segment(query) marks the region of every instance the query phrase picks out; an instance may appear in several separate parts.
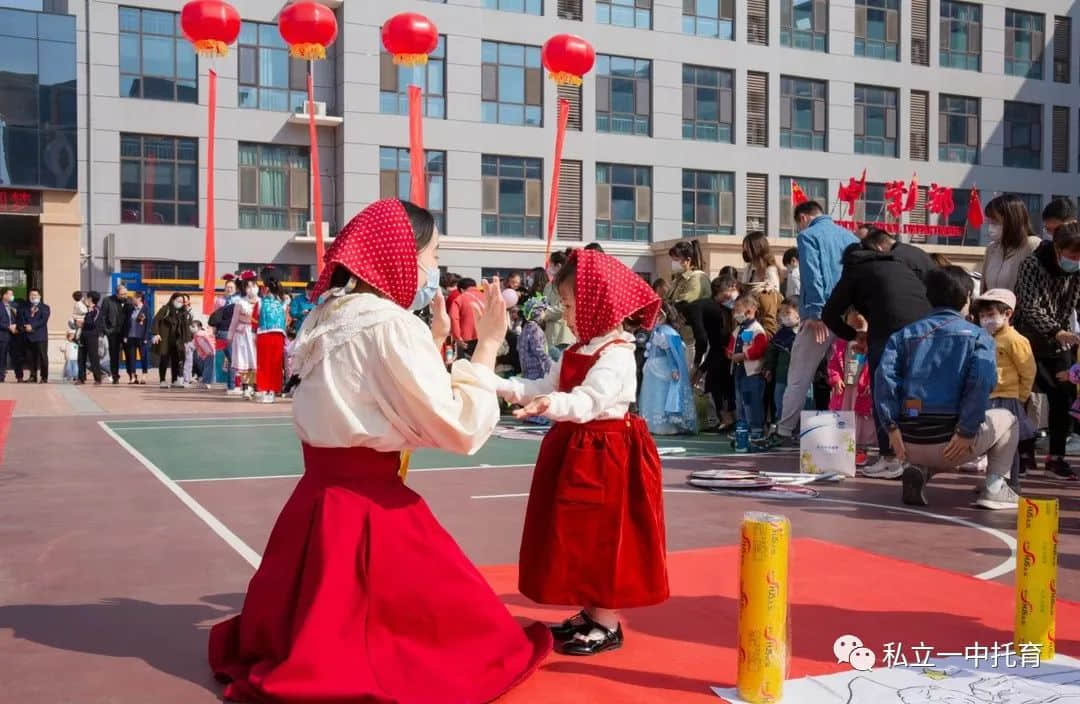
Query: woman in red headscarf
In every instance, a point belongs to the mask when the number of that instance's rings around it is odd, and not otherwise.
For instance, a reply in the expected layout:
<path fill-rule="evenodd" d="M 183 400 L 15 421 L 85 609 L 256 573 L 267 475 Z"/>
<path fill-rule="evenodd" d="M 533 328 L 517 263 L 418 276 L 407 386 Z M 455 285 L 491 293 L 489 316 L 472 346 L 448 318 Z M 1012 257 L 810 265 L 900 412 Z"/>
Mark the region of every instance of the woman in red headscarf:
<path fill-rule="evenodd" d="M 307 317 L 296 341 L 294 372 L 301 378 L 293 399 L 294 422 L 303 445 L 304 473 L 276 522 L 240 614 L 212 627 L 208 657 L 215 674 L 227 684 L 225 698 L 240 701 L 314 703 L 318 702 L 475 703 L 491 701 L 528 676 L 551 649 L 551 635 L 539 623 L 523 631 L 421 498 L 403 484 L 402 452 L 423 446 L 472 454 L 486 441 L 500 418 L 493 382 L 480 371 L 490 371 L 506 330 L 506 317 L 497 280 L 488 289 L 477 319 L 478 344 L 471 362 L 460 360 L 447 372 L 438 349 L 449 332 L 449 319 L 438 287 L 437 234 L 431 213 L 410 203 L 388 198 L 370 205 L 344 228 L 326 254 L 326 265 L 312 295 L 324 299 Z M 431 330 L 410 311 L 430 305 L 433 318 Z"/>
<path fill-rule="evenodd" d="M 525 403 L 517 417 L 542 415 L 556 422 L 542 443 L 530 491 L 520 552 L 519 591 L 539 603 L 584 606 L 581 612 L 551 629 L 564 654 L 591 655 L 620 647 L 623 640 L 617 609 L 657 604 L 668 598 L 660 459 L 644 420 L 628 413 L 638 388 L 634 336 L 624 331 L 623 322 L 630 317 L 647 329 L 653 326 L 661 302 L 648 284 L 616 259 L 598 251 L 574 251 L 552 282 L 562 301 L 564 318 L 579 342 L 568 349 L 543 380 L 513 379 L 495 382 L 500 395 L 512 403 Z"/>

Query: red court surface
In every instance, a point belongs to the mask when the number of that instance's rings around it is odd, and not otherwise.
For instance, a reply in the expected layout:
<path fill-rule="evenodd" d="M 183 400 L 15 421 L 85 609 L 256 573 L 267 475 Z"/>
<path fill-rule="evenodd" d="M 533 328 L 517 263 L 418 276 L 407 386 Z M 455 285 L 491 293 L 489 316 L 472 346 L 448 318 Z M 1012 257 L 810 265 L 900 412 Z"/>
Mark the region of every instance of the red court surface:
<path fill-rule="evenodd" d="M 208 626 L 236 611 L 274 520 L 301 469 L 276 449 L 295 444 L 286 404 L 264 407 L 205 393 L 121 387 L 82 388 L 49 385 L 47 389 L 3 385 L 0 400 L 16 400 L 0 480 L 0 704 L 207 704 L 220 700 L 221 689 L 207 670 L 205 652 Z M 832 643 L 840 634 L 853 633 L 875 648 L 896 640 L 948 650 L 1012 640 L 1015 514 L 971 509 L 975 476 L 935 476 L 926 510 L 899 506 L 899 483 L 858 479 L 822 488 L 820 498 L 779 501 L 705 493 L 685 486 L 687 471 L 704 467 L 751 467 L 792 471 L 796 455 L 708 456 L 665 458 L 665 501 L 673 594 L 667 604 L 626 613 L 627 645 L 620 651 L 584 660 L 552 656 L 535 676 L 503 698 L 512 703 L 572 700 L 591 702 L 720 701 L 708 688 L 733 684 L 738 526 L 745 510 L 785 514 L 792 523 L 792 676 L 835 671 Z M 571 611 L 533 605 L 516 592 L 515 564 L 531 468 L 505 462 L 498 466 L 435 465 L 411 471 L 408 479 L 519 619 L 559 619 Z M 1060 498 L 1058 649 L 1080 656 L 1080 488 L 1036 476 L 1024 479 L 1027 493 Z M 170 479 L 169 456 L 143 461 L 171 439 L 179 458 L 212 471 L 192 478 Z M 131 446 L 107 428 L 142 422 L 160 440 Z M 721 444 L 704 436 L 686 441 L 700 449 Z M 260 452 L 251 434 L 268 437 Z"/>

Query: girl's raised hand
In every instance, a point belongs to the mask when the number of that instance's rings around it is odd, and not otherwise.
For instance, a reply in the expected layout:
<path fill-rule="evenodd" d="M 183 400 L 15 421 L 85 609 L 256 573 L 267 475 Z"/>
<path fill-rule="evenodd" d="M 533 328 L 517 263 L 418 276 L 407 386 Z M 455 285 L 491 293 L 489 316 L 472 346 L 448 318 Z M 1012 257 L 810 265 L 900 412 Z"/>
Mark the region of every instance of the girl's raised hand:
<path fill-rule="evenodd" d="M 520 420 L 532 416 L 542 416 L 550 408 L 551 402 L 550 398 L 546 396 L 542 396 L 535 399 L 531 402 L 523 407 L 513 412 L 514 417 Z"/>

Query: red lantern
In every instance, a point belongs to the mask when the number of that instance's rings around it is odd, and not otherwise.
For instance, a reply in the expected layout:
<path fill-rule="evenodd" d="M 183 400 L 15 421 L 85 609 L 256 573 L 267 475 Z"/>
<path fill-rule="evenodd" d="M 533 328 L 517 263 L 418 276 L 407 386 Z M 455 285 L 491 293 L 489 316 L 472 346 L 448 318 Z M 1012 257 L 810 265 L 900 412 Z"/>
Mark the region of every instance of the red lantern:
<path fill-rule="evenodd" d="M 410 66 L 425 64 L 428 60 L 428 55 L 438 47 L 438 29 L 427 17 L 417 13 L 401 13 L 388 19 L 382 27 L 381 36 L 384 47 L 392 55 L 395 64 Z"/>
<path fill-rule="evenodd" d="M 221 0 L 193 0 L 183 6 L 181 14 L 181 27 L 184 35 L 194 46 L 197 53 L 204 56 L 225 56 L 228 52 L 228 46 L 236 41 L 241 27 L 241 19 L 237 10 L 230 4 Z"/>
<path fill-rule="evenodd" d="M 575 35 L 562 34 L 551 37 L 543 46 L 542 51 L 543 64 L 549 70 L 549 75 L 557 84 L 578 86 L 582 84 L 582 77 L 591 70 L 595 62 L 595 52 L 592 46 L 584 39 Z"/>
<path fill-rule="evenodd" d="M 326 48 L 335 41 L 338 33 L 338 25 L 334 12 L 324 5 L 316 2 L 305 1 L 294 3 L 282 10 L 279 16 L 279 30 L 282 37 L 290 46 L 290 53 L 293 57 L 309 60 L 320 60 L 326 58 Z"/>

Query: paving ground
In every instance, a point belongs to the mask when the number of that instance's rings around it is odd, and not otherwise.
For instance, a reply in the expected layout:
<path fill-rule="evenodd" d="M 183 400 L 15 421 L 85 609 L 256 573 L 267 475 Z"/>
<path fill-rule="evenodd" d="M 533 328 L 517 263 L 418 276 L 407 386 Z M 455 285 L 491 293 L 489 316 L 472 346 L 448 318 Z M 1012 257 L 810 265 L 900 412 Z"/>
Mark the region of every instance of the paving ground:
<path fill-rule="evenodd" d="M 221 695 L 205 666 L 206 628 L 236 610 L 275 518 L 301 471 L 299 446 L 291 427 L 288 404 L 258 405 L 205 392 L 122 386 L 0 385 L 0 399 L 16 401 L 0 475 L 0 703 L 213 702 Z M 1015 558 L 1015 514 L 971 509 L 973 476 L 937 476 L 929 489 L 930 507 L 918 510 L 899 506 L 899 483 L 859 479 L 821 488 L 818 498 L 769 500 L 704 493 L 684 484 L 688 469 L 750 467 L 793 472 L 795 455 L 735 455 L 715 436 L 661 441 L 684 452 L 665 456 L 665 499 L 674 596 L 670 604 L 630 615 L 628 646 L 609 657 L 572 662 L 553 656 L 534 680 L 507 697 L 508 701 L 552 701 L 552 692 L 590 691 L 603 701 L 709 701 L 707 685 L 732 681 L 729 582 L 737 572 L 736 544 L 741 516 L 750 509 L 788 515 L 793 529 L 793 603 L 792 629 L 797 642 L 794 676 L 836 665 L 828 647 L 833 622 L 875 633 L 883 627 L 962 633 L 990 639 L 1007 636 Z M 415 454 L 408 479 L 518 617 L 556 619 L 566 611 L 533 606 L 513 590 L 518 538 L 539 437 L 508 423 L 474 458 L 427 451 Z M 1024 493 L 1061 499 L 1058 643 L 1061 650 L 1080 656 L 1080 614 L 1070 602 L 1080 601 L 1080 487 L 1030 476 Z M 659 646 L 671 655 L 658 661 L 651 649 Z M 960 624 L 958 613 L 973 613 Z"/>

